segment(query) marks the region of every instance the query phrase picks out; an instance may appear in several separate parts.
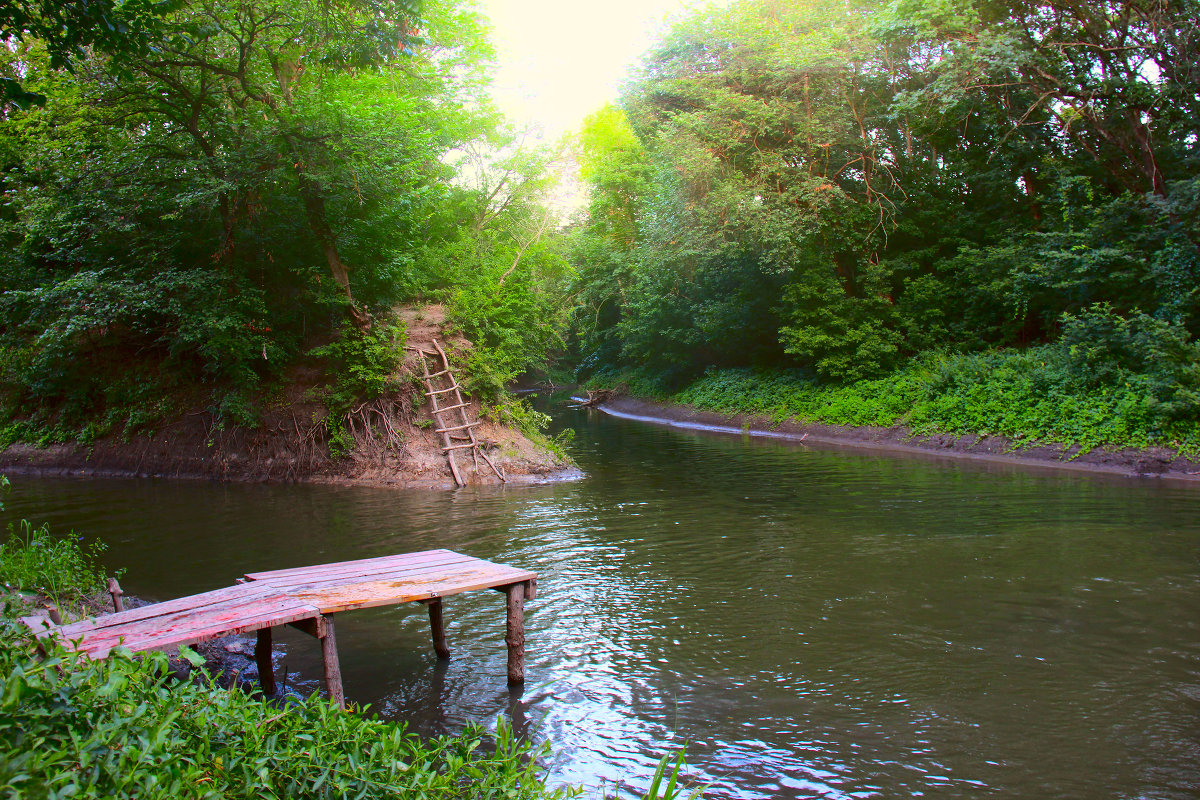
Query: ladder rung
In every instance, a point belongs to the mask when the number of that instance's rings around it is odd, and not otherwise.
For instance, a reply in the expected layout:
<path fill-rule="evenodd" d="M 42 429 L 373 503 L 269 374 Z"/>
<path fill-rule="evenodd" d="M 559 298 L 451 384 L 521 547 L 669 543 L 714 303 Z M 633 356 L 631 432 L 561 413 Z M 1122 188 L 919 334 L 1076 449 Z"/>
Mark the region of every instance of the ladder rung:
<path fill-rule="evenodd" d="M 467 402 L 462 403 L 440 408 L 436 413 L 440 413 L 466 407 L 471 404 Z"/>
<path fill-rule="evenodd" d="M 478 421 L 455 426 L 443 428 L 439 428 L 434 431 L 437 433 L 445 433 L 473 428 L 481 425 L 482 423 Z"/>
<path fill-rule="evenodd" d="M 478 445 L 474 443 L 467 443 L 469 444 L 455 445 L 451 446 L 442 448 L 443 452 L 460 449 L 473 448 Z"/>
<path fill-rule="evenodd" d="M 444 370 L 434 373 L 428 375 L 423 379 L 427 380 L 451 373 L 451 369 L 444 369 Z"/>
<path fill-rule="evenodd" d="M 457 384 L 453 386 L 445 389 L 430 391 L 432 392 L 426 392 L 426 396 L 432 396 L 449 392 L 459 389 L 460 388 Z"/>

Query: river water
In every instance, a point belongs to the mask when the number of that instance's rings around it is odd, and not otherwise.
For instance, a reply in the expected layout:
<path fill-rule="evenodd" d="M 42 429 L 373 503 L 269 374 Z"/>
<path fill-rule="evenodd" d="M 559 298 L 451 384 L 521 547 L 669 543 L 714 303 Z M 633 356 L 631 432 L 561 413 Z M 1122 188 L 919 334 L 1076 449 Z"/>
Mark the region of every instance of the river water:
<path fill-rule="evenodd" d="M 440 665 L 432 654 L 422 606 L 369 610 L 339 616 L 338 637 L 347 696 L 424 733 L 458 732 L 467 723 L 509 718 L 524 735 L 551 742 L 550 777 L 619 794 L 644 787 L 659 757 L 686 745 L 691 776 L 710 785 L 708 797 L 1196 798 L 1200 792 L 1200 487 L 698 434 L 609 418 L 597 412 L 559 410 L 555 424 L 577 431 L 572 451 L 588 478 L 550 485 L 437 492 L 337 487 L 17 477 L 7 511 L 108 542 L 107 563 L 128 568 L 122 582 L 128 592 L 163 599 L 224 586 L 250 571 L 440 547 L 536 570 L 540 594 L 527 608 L 528 683 L 520 694 L 506 689 L 503 597 L 491 591 L 449 598 L 445 608 L 454 660 Z M 314 640 L 290 631 L 282 636 L 290 684 L 311 692 L 321 663 Z"/>

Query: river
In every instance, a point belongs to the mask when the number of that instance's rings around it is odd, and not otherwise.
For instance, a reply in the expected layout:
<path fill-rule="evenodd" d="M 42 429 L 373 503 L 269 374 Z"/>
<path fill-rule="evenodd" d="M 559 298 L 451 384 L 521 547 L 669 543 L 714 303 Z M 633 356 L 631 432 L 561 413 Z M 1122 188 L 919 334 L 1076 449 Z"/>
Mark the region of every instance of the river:
<path fill-rule="evenodd" d="M 552 744 L 551 779 L 621 793 L 644 786 L 660 756 L 686 745 L 690 774 L 715 798 L 1196 798 L 1200 784 L 1200 487 L 1162 482 L 865 452 L 688 432 L 609 418 L 599 412 L 557 410 L 556 425 L 577 431 L 571 450 L 587 479 L 532 487 L 476 488 L 447 492 L 295 485 L 15 477 L 6 512 L 107 541 L 106 563 L 128 569 L 121 582 L 130 593 L 163 599 L 227 585 L 244 572 L 442 547 L 538 571 L 540 596 L 527 609 L 528 683 L 520 694 L 506 689 L 503 596 L 489 592 L 449 598 L 445 606 L 453 661 L 436 662 L 422 606 L 352 612 L 339 617 L 338 638 L 347 696 L 424 733 L 457 732 L 467 723 L 509 718 L 523 734 Z M 321 669 L 314 641 L 291 630 L 281 636 L 290 684 L 310 692 Z"/>

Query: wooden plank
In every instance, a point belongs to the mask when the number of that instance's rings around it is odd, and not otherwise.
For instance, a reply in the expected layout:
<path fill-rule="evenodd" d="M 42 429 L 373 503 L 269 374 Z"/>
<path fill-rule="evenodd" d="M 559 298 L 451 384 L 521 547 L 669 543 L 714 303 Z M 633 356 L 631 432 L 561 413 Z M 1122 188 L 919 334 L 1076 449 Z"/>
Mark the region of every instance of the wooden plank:
<path fill-rule="evenodd" d="M 288 625 L 309 635 L 318 639 L 323 638 L 326 634 L 323 617 L 317 616 L 312 618 L 304 619 L 289 623 Z"/>
<path fill-rule="evenodd" d="M 277 586 L 285 586 L 297 581 L 312 582 L 327 579 L 335 579 L 348 576 L 364 576 L 444 567 L 473 562 L 480 560 L 456 554 L 449 555 L 413 562 L 397 562 L 363 566 L 347 565 L 340 565 L 335 568 L 320 570 L 302 570 L 276 575 L 268 575 L 255 580 Z"/>
<path fill-rule="evenodd" d="M 463 569 L 488 564 L 477 559 L 463 559 L 459 561 L 415 566 L 405 569 L 377 569 L 362 572 L 346 571 L 334 574 L 325 574 L 269 579 L 263 582 L 281 590 L 289 591 L 299 586 L 309 587 L 342 585 L 376 580 L 403 581 L 418 583 L 426 579 L 436 579 L 450 570 Z"/>
<path fill-rule="evenodd" d="M 216 619 L 202 620 L 195 624 L 166 631 L 147 630 L 114 637 L 105 637 L 99 641 L 82 641 L 74 648 L 94 658 L 105 658 L 114 647 L 122 645 L 136 651 L 196 643 L 223 636 L 252 632 L 264 627 L 279 625 L 314 616 L 320 612 L 313 606 L 291 602 L 278 604 L 274 607 L 261 613 Z"/>
<path fill-rule="evenodd" d="M 440 408 L 437 413 L 443 413 L 458 409 L 464 408 L 469 406 L 471 404 L 468 402 L 464 402 L 462 403 L 453 405 Z"/>
<path fill-rule="evenodd" d="M 322 584 L 309 587 L 295 587 L 291 590 L 296 598 L 317 607 L 322 613 L 329 614 L 348 610 L 424 600 L 529 580 L 534 574 L 506 567 L 502 570 L 475 569 L 445 575 L 438 579 L 426 579 L 419 582 L 376 580 L 338 585 Z"/>
<path fill-rule="evenodd" d="M 234 631 L 255 631 L 262 627 L 271 626 L 315 615 L 316 609 L 307 604 L 289 599 L 253 609 L 238 609 L 220 614 L 211 613 L 201 617 L 187 617 L 170 621 L 160 627 L 154 627 L 154 621 L 145 621 L 117 629 L 106 629 L 103 635 L 82 637 L 72 640 L 72 647 L 83 650 L 108 649 L 121 644 L 135 651 L 194 641 L 200 641 Z"/>
<path fill-rule="evenodd" d="M 283 591 L 266 586 L 273 594 L 232 601 L 222 605 L 206 607 L 198 610 L 181 610 L 158 616 L 117 625 L 104 626 L 73 636 L 68 627 L 59 628 L 51 632 L 59 639 L 68 641 L 82 638 L 89 642 L 114 641 L 121 637 L 151 635 L 160 632 L 171 632 L 193 626 L 205 625 L 225 619 L 240 619 L 252 616 L 268 615 L 274 611 L 287 612 L 287 604 L 295 602 Z"/>
<path fill-rule="evenodd" d="M 461 430 L 469 429 L 481 426 L 482 422 L 477 421 L 443 428 L 439 428 L 434 432 L 442 433 L 446 433 Z"/>
<path fill-rule="evenodd" d="M 477 446 L 475 443 L 467 443 L 467 444 L 447 446 L 442 448 L 443 452 L 463 449 L 474 448 Z"/>
<path fill-rule="evenodd" d="M 221 589 L 166 601 L 99 617 L 87 619 L 61 627 L 58 632 L 68 638 L 103 628 L 117 626 L 181 611 L 198 611 L 204 608 L 218 606 L 228 601 L 263 595 L 271 591 L 270 587 L 256 586 L 249 584 L 239 584 Z"/>
<path fill-rule="evenodd" d="M 456 384 L 452 386 L 444 389 L 428 391 L 426 393 L 427 396 L 432 397 L 436 395 L 444 394 L 453 391 L 458 390 L 460 387 Z"/>
<path fill-rule="evenodd" d="M 252 581 L 273 577 L 284 577 L 296 574 L 329 570 L 337 568 L 348 568 L 369 567 L 376 564 L 395 563 L 401 563 L 411 561 L 422 563 L 428 558 L 439 556 L 446 556 L 465 557 L 453 551 L 446 549 L 433 549 L 419 552 L 385 556 L 292 568 L 247 573 L 245 577 Z"/>

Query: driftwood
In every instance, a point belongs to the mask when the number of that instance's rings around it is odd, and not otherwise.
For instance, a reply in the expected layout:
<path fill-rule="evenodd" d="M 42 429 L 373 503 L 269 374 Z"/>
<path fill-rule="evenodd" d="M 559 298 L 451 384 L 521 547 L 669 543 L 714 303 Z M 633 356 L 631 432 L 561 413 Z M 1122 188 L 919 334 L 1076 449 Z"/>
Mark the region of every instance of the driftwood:
<path fill-rule="evenodd" d="M 587 399 L 572 407 L 576 408 L 589 408 L 596 407 L 610 400 L 615 394 L 613 390 L 607 389 L 599 390 L 587 390 Z"/>

